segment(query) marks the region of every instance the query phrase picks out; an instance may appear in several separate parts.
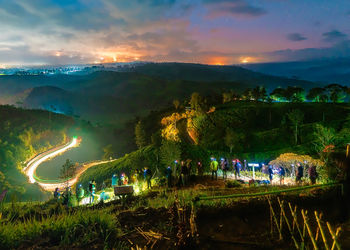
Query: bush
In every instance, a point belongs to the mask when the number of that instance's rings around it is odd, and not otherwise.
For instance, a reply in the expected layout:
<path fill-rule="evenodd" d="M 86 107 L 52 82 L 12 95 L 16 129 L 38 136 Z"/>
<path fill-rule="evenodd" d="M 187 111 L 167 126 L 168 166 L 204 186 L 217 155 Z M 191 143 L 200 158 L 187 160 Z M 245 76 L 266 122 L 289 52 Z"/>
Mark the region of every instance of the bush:
<path fill-rule="evenodd" d="M 241 183 L 236 180 L 230 180 L 226 182 L 225 186 L 228 188 L 232 188 L 241 187 L 242 185 Z"/>

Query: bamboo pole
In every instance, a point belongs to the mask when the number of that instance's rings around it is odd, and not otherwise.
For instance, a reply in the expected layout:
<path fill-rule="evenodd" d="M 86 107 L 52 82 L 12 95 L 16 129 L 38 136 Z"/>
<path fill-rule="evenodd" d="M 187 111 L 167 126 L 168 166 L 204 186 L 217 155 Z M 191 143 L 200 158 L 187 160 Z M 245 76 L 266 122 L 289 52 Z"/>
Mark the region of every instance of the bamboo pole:
<path fill-rule="evenodd" d="M 298 227 L 299 225 L 297 223 L 297 219 L 296 217 L 294 221 L 293 219 L 293 232 L 295 228 L 295 227 L 296 223 Z M 296 204 L 294 208 L 294 213 L 293 213 L 292 209 L 291 212 L 293 214 L 296 214 L 297 208 Z M 291 206 L 289 202 L 289 206 L 291 210 Z M 298 230 L 300 231 L 299 227 Z M 294 217 L 293 218 L 294 220 Z"/>
<path fill-rule="evenodd" d="M 301 210 L 302 214 L 306 227 L 307 230 L 311 240 L 314 247 L 314 249 L 316 249 L 317 250 L 318 248 L 312 233 L 310 226 L 308 222 L 308 218 L 305 212 L 303 211 L 305 210 Z"/>
<path fill-rule="evenodd" d="M 322 212 L 320 216 L 318 216 L 318 212 L 317 211 L 313 212 L 315 213 L 315 217 L 318 225 L 318 228 L 321 234 L 323 242 L 324 242 L 325 248 L 327 250 L 329 249 L 329 246 L 328 246 L 326 237 L 321 224 L 321 220 Z M 317 238 L 318 235 L 318 230 L 316 236 Z M 316 242 L 317 240 L 317 239 L 316 237 Z"/>
<path fill-rule="evenodd" d="M 341 229 L 341 227 L 338 227 L 336 231 L 336 232 L 335 234 L 330 224 L 328 223 L 330 222 L 327 222 L 327 226 L 332 237 L 333 238 L 333 242 L 331 250 L 333 250 L 336 245 L 339 250 L 341 249 L 341 247 L 338 241 L 337 240 L 339 234 Z"/>
<path fill-rule="evenodd" d="M 277 229 L 279 233 L 280 239 L 283 239 L 281 230 L 280 230 L 278 222 L 272 206 L 270 199 L 268 199 L 268 201 L 270 206 L 270 210 L 274 219 L 275 224 Z"/>
<path fill-rule="evenodd" d="M 316 242 L 318 241 L 319 233 L 321 227 L 318 227 L 317 229 L 315 238 Z M 323 215 L 322 211 L 319 216 L 319 220 L 322 220 Z M 316 212 L 318 211 L 315 211 L 315 215 L 316 217 Z"/>
<path fill-rule="evenodd" d="M 294 229 L 294 225 L 296 225 L 298 231 L 301 239 L 302 241 L 303 242 L 304 242 L 304 238 L 302 232 L 301 232 L 299 224 L 297 220 L 297 215 L 296 210 L 297 212 L 297 207 L 296 205 L 293 212 L 293 210 L 291 204 L 292 203 L 288 203 L 290 210 L 294 220 L 293 221 L 293 231 Z"/>
<path fill-rule="evenodd" d="M 283 200 L 281 203 L 278 197 L 278 201 L 280 205 L 282 213 L 283 218 L 284 218 L 287 225 L 289 231 L 291 235 L 293 241 L 297 250 L 298 249 L 300 248 L 298 243 L 294 236 L 294 234 L 292 230 L 291 226 L 287 217 L 285 213 L 285 211 L 283 207 Z"/>
<path fill-rule="evenodd" d="M 274 232 L 273 227 L 273 220 L 272 216 L 271 207 L 270 208 L 270 223 L 271 227 L 270 232 L 272 238 L 273 234 L 273 230 Z"/>
<path fill-rule="evenodd" d="M 282 232 L 283 222 L 283 209 L 284 201 L 281 202 L 279 198 L 280 197 L 277 197 L 279 205 L 280 205 L 280 210 L 281 208 L 280 215 L 280 225 L 279 223 L 280 227 L 280 231 Z M 280 239 L 282 239 L 281 237 Z"/>

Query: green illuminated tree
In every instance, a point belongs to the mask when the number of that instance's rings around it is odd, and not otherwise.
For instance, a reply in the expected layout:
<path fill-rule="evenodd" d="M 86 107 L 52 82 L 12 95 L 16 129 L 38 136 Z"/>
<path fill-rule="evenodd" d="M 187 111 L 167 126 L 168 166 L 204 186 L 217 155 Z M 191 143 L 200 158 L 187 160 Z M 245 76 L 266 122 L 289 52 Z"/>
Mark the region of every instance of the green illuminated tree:
<path fill-rule="evenodd" d="M 336 139 L 336 133 L 334 129 L 326 127 L 320 124 L 316 124 L 315 127 L 314 131 L 314 135 L 315 139 L 314 144 L 317 152 L 320 154 L 325 150 L 327 146 L 334 144 Z"/>
<path fill-rule="evenodd" d="M 346 97 L 345 92 L 346 88 L 338 84 L 329 84 L 331 85 L 328 85 L 324 88 L 328 91 L 329 99 L 334 103 L 341 102 Z"/>
<path fill-rule="evenodd" d="M 135 140 L 136 144 L 140 150 L 142 148 L 145 146 L 146 146 L 146 133 L 142 122 L 140 121 L 136 124 L 135 129 Z"/>
<path fill-rule="evenodd" d="M 299 128 L 303 121 L 304 117 L 304 113 L 301 111 L 297 109 L 296 109 L 287 113 L 287 116 L 290 121 L 293 125 L 294 126 L 294 130 L 295 144 L 299 143 L 298 142 Z"/>
<path fill-rule="evenodd" d="M 293 102 L 303 102 L 305 98 L 305 90 L 303 88 L 299 87 L 294 87 L 288 86 L 286 90 L 285 91 L 285 97 L 288 101 Z"/>
<path fill-rule="evenodd" d="M 270 96 L 273 100 L 278 101 L 284 101 L 286 99 L 285 90 L 285 89 L 279 87 L 275 89 L 270 93 Z"/>
<path fill-rule="evenodd" d="M 67 189 L 69 186 L 69 180 L 75 175 L 76 171 L 76 165 L 68 159 L 67 159 L 64 165 L 61 167 L 59 179 L 60 179 L 65 182 L 65 185 Z"/>
<path fill-rule="evenodd" d="M 327 98 L 326 90 L 324 88 L 316 87 L 317 88 L 313 88 L 309 91 L 307 96 L 306 97 L 308 100 L 316 102 L 322 102 L 327 101 L 328 97 Z"/>
<path fill-rule="evenodd" d="M 175 161 L 173 160 L 179 160 L 181 156 L 181 149 L 179 143 L 175 142 L 176 141 L 163 140 L 162 145 L 160 148 L 160 159 L 162 164 L 166 166 L 171 164 Z"/>

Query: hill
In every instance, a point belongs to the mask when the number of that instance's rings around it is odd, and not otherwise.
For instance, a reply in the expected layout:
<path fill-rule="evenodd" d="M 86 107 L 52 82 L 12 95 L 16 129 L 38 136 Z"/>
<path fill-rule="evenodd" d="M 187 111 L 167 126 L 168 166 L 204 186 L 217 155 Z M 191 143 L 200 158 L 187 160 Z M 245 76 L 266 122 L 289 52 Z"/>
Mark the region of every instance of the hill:
<path fill-rule="evenodd" d="M 31 76 L 0 76 L 0 102 L 14 104 L 18 102 L 25 102 L 25 107 L 50 109 L 49 106 L 70 106 L 74 114 L 80 115 L 87 119 L 95 119 L 104 115 L 110 117 L 112 113 L 108 110 L 114 110 L 116 115 L 112 119 L 122 119 L 126 117 L 130 118 L 136 115 L 143 115 L 148 111 L 162 106 L 171 102 L 175 99 L 183 100 L 187 96 L 196 91 L 203 95 L 219 93 L 224 89 L 238 92 L 263 84 L 269 91 L 279 86 L 283 87 L 290 86 L 300 86 L 307 89 L 315 86 L 313 82 L 302 81 L 266 75 L 234 66 L 215 66 L 195 64 L 175 63 L 147 63 L 130 68 L 128 72 L 114 72 L 102 71 L 83 76 L 71 75 L 59 75 L 47 76 L 43 75 Z M 60 88 L 69 92 L 65 94 L 57 89 L 48 89 L 47 86 Z M 83 105 L 74 100 L 85 101 Z M 67 108 L 63 108 L 62 112 L 66 112 Z M 51 103 L 47 102 L 51 99 Z"/>
<path fill-rule="evenodd" d="M 320 60 L 306 61 L 286 62 L 270 63 L 265 63 L 249 64 L 243 65 L 244 68 L 265 74 L 287 77 L 306 80 L 311 81 L 327 83 L 335 83 L 344 84 L 349 86 L 350 82 L 349 80 L 350 72 L 350 58 L 339 58 L 337 59 Z"/>
<path fill-rule="evenodd" d="M 1 161 L 0 176 L 0 190 L 8 189 L 10 194 L 6 196 L 10 198 L 13 194 L 22 200 L 42 200 L 44 195 L 37 185 L 29 184 L 25 176 L 21 171 L 24 166 L 23 163 L 38 153 L 59 144 L 65 142 L 67 131 L 73 125 L 74 121 L 69 117 L 57 114 L 50 114 L 49 112 L 40 110 L 25 110 L 16 108 L 9 106 L 0 106 L 0 157 Z"/>
<path fill-rule="evenodd" d="M 333 129 L 337 137 L 336 144 L 343 150 L 349 138 L 348 133 L 350 128 L 348 104 L 312 103 L 275 103 L 247 102 L 237 101 L 232 103 L 218 104 L 214 112 L 187 116 L 189 118 L 180 118 L 176 120 L 176 128 L 171 126 L 175 123 L 175 114 L 184 114 L 184 109 L 165 110 L 154 113 L 141 119 L 145 131 L 147 146 L 124 156 L 113 162 L 91 168 L 82 175 L 79 181 L 85 185 L 89 180 L 94 179 L 100 183 L 104 181 L 108 183 L 112 174 L 126 172 L 130 177 L 136 169 L 140 169 L 146 166 L 151 167 L 154 172 L 157 167 L 161 176 L 165 172 L 165 168 L 168 164 L 173 165 L 173 161 L 191 159 L 202 162 L 208 171 L 210 156 L 220 157 L 246 159 L 250 162 L 269 162 L 283 153 L 291 152 L 312 155 L 315 159 L 319 157 L 314 145 L 316 124 L 321 124 L 327 128 Z M 295 129 L 293 121 L 288 118 L 288 114 L 294 110 L 299 110 L 303 116 L 297 135 L 297 145 L 295 141 Z M 178 135 L 179 140 L 173 144 L 168 144 L 167 132 Z M 160 127 L 161 121 L 165 118 L 172 121 L 166 126 Z M 232 134 L 231 139 L 227 139 L 228 134 Z M 164 138 L 159 138 L 161 133 Z M 190 131 L 192 127 L 192 136 Z"/>
<path fill-rule="evenodd" d="M 201 82 L 234 82 L 243 84 L 247 87 L 254 87 L 258 85 L 264 85 L 269 91 L 277 87 L 295 86 L 299 86 L 307 89 L 315 86 L 315 84 L 311 82 L 273 76 L 266 74 L 256 72 L 237 66 L 222 66 L 182 63 L 151 63 L 140 65 L 131 69 L 135 72 L 151 76 L 153 76 L 165 79 L 172 79 Z"/>

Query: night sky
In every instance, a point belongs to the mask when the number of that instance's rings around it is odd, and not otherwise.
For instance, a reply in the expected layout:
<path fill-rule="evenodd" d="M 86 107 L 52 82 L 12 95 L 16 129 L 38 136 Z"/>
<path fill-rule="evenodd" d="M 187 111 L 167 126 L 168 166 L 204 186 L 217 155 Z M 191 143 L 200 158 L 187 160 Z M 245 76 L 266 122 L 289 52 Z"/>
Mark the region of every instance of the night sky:
<path fill-rule="evenodd" d="M 63 64 L 138 61 L 161 61 L 195 62 L 211 64 L 224 64 L 323 59 L 350 56 L 350 0 L 344 0 L 162 0 L 82 0 L 78 1 L 62 0 L 0 0 L 0 64 L 5 65 L 28 64 Z"/>

